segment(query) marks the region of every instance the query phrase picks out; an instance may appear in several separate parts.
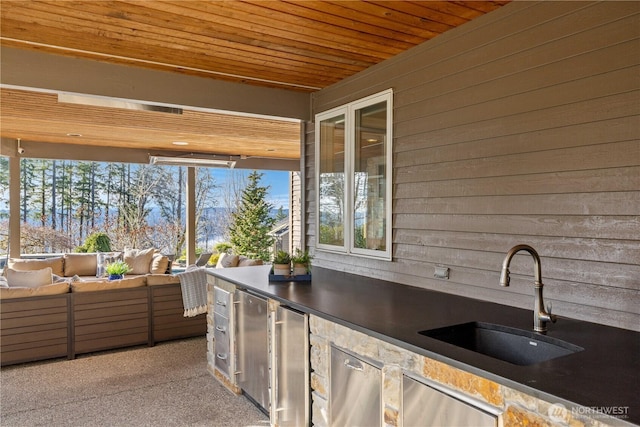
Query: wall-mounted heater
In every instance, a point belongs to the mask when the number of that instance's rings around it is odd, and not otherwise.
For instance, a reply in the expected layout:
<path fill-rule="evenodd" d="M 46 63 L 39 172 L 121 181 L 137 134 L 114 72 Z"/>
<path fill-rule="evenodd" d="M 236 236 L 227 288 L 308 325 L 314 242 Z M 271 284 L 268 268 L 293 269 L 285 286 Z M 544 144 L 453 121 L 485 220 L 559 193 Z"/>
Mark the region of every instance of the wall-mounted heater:
<path fill-rule="evenodd" d="M 235 167 L 236 161 L 220 159 L 197 157 L 183 157 L 153 156 L 149 156 L 149 163 L 153 165 L 162 165 L 185 166 L 215 167 L 222 167 L 231 169 Z"/>

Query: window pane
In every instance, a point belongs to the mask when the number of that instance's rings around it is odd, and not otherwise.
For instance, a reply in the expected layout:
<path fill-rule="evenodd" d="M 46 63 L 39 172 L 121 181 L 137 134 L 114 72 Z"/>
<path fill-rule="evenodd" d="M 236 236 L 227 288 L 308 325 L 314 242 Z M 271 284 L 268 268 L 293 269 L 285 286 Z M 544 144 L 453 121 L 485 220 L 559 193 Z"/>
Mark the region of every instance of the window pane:
<path fill-rule="evenodd" d="M 386 184 L 387 178 L 386 155 L 387 144 L 386 140 L 387 130 L 387 102 L 381 102 L 355 111 L 355 118 L 356 122 L 355 133 L 354 168 L 354 216 L 353 220 L 354 232 L 354 239 L 353 246 L 356 248 L 386 251 Z"/>
<path fill-rule="evenodd" d="M 344 246 L 344 202 L 345 176 L 344 172 L 345 158 L 345 115 L 341 115 L 320 122 L 319 161 L 319 204 L 318 208 L 319 226 L 318 241 L 322 244 L 340 246 Z"/>

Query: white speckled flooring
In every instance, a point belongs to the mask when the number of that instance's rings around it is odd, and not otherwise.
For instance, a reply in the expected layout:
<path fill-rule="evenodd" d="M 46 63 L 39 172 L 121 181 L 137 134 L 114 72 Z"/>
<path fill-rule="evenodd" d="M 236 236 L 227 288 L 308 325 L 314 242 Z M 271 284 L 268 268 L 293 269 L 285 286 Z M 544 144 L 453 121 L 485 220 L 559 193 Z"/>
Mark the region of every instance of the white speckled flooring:
<path fill-rule="evenodd" d="M 236 396 L 221 386 L 206 369 L 206 338 L 195 338 L 158 344 L 154 347 L 139 347 L 81 356 L 74 360 L 58 360 L 4 367 L 0 371 L 0 425 L 4 427 L 53 426 L 110 426 L 205 426 L 226 427 L 269 426 L 268 418 L 243 396 Z"/>

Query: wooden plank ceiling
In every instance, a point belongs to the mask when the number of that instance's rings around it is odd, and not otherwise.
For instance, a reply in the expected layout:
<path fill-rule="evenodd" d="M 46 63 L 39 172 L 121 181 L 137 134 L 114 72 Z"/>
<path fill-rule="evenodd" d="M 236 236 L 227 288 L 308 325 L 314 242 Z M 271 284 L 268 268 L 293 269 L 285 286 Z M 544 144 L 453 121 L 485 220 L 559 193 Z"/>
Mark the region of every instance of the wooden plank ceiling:
<path fill-rule="evenodd" d="M 43 1 L 3 0 L 0 4 L 0 31 L 2 46 L 42 51 L 82 58 L 270 87 L 309 92 L 319 90 L 508 3 L 504 1 L 163 1 Z M 188 140 L 192 151 L 223 154 L 224 149 L 240 155 L 258 152 L 280 158 L 297 158 L 299 154 L 299 127 L 294 123 L 184 110 L 183 116 L 156 118 L 159 113 L 106 110 L 102 107 L 73 107 L 55 102 L 55 95 L 2 89 L 2 137 L 49 142 L 81 143 L 87 145 L 154 148 L 176 150 L 171 141 Z M 83 134 L 82 138 L 68 137 L 69 132 Z"/>

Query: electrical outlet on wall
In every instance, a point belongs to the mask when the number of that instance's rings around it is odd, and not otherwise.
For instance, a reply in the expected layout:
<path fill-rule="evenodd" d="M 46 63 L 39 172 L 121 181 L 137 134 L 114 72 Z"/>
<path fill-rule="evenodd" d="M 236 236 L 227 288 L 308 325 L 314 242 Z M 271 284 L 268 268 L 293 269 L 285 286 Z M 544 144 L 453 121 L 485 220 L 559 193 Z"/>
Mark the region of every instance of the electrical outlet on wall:
<path fill-rule="evenodd" d="M 434 277 L 438 279 L 449 279 L 449 269 L 448 267 L 440 266 L 435 266 Z"/>

